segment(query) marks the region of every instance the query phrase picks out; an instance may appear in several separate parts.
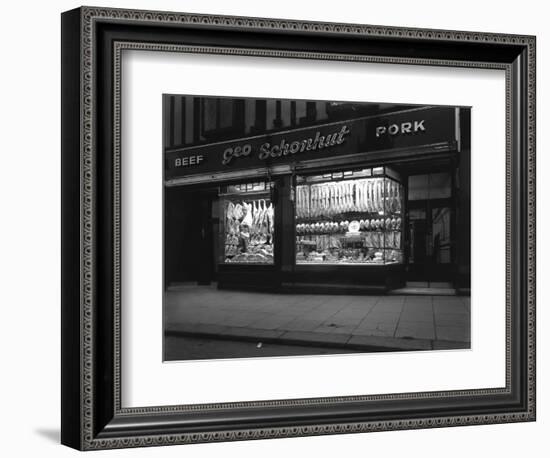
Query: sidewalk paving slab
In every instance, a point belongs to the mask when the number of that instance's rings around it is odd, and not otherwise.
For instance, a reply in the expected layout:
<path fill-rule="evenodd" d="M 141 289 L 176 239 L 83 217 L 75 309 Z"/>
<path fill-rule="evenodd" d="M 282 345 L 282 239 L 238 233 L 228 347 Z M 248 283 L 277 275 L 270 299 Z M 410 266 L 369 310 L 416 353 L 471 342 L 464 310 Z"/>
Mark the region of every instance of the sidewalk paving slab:
<path fill-rule="evenodd" d="M 405 322 L 401 321 L 395 332 L 395 337 L 400 338 L 426 339 L 433 340 L 435 339 L 435 331 L 433 323 L 426 323 L 421 321 L 415 322 Z"/>
<path fill-rule="evenodd" d="M 437 326 L 436 329 L 437 336 L 439 340 L 450 341 L 464 341 L 468 338 L 470 331 L 468 326 L 468 328 L 456 326 Z"/>
<path fill-rule="evenodd" d="M 464 296 L 378 296 L 250 293 L 233 291 L 229 292 L 210 287 L 194 286 L 167 291 L 165 303 L 166 333 L 204 336 L 215 339 L 269 340 L 282 344 L 288 343 L 333 346 L 384 350 L 393 349 L 446 349 L 470 347 L 470 299 Z"/>

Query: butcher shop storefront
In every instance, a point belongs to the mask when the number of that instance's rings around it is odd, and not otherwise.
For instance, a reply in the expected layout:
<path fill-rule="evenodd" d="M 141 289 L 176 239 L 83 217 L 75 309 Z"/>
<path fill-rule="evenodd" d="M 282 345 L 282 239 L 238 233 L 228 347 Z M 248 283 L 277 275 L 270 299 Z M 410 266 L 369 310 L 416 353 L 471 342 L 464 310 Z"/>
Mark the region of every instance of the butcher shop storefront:
<path fill-rule="evenodd" d="M 233 118 L 243 111 L 239 128 L 233 131 L 223 126 L 223 107 L 217 102 L 217 118 L 210 131 L 201 110 L 209 109 L 203 98 L 189 109 L 174 106 L 168 97 L 165 101 L 165 119 L 173 128 L 165 139 L 164 160 L 164 214 L 165 286 L 189 282 L 216 284 L 218 288 L 284 292 L 383 293 L 401 289 L 410 284 L 436 285 L 445 283 L 459 292 L 470 289 L 470 108 L 460 107 L 422 106 L 395 107 L 370 113 L 327 102 L 322 115 L 310 116 L 307 122 L 273 122 L 268 129 L 265 121 L 258 126 L 258 104 L 253 118 L 247 115 L 245 102 L 224 108 Z M 274 104 L 274 115 L 282 119 L 281 105 Z M 180 141 L 174 139 L 177 125 L 181 126 Z M 206 135 L 213 129 L 219 129 L 220 135 Z M 247 128 L 248 118 L 253 127 Z"/>

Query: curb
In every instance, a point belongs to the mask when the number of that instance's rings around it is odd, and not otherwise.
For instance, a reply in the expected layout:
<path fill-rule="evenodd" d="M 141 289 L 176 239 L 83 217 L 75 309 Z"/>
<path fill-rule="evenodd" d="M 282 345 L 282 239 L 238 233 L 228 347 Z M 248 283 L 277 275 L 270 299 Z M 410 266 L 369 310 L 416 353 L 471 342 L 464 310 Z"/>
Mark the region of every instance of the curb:
<path fill-rule="evenodd" d="M 175 336 L 254 342 L 262 342 L 275 344 L 309 346 L 332 348 L 342 348 L 354 351 L 384 352 L 391 351 L 416 351 L 462 349 L 470 349 L 470 342 L 432 340 L 428 339 L 400 338 L 377 336 L 328 333 L 258 329 L 202 324 L 192 325 L 173 325 L 165 330 L 165 336 Z"/>

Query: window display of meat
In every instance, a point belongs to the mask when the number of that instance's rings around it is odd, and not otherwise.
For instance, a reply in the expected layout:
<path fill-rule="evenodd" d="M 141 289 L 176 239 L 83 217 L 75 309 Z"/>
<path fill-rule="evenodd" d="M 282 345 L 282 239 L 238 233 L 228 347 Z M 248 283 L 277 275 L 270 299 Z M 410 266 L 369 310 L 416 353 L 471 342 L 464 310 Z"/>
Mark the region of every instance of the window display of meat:
<path fill-rule="evenodd" d="M 269 197 L 269 184 L 261 183 L 255 183 L 250 186 L 244 185 L 233 185 L 230 191 L 220 195 L 224 223 L 221 228 L 222 232 L 223 248 L 222 263 L 248 263 L 273 264 L 274 207 Z"/>
<path fill-rule="evenodd" d="M 295 210 L 296 224 L 296 260 L 297 264 L 310 263 L 335 264 L 383 264 L 403 262 L 402 231 L 403 186 L 395 177 L 395 171 L 389 176 L 385 167 L 373 168 L 312 176 L 302 176 L 297 178 Z"/>

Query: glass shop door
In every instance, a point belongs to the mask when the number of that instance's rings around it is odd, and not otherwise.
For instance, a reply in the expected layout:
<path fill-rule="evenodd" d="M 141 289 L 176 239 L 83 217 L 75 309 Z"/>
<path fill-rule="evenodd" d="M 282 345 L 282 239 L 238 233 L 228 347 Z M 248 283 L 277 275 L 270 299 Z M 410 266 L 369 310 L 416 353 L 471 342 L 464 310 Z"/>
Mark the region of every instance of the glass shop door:
<path fill-rule="evenodd" d="M 420 287 L 445 287 L 452 282 L 454 268 L 453 259 L 454 253 L 453 215 L 454 209 L 452 204 L 450 174 L 438 173 L 409 177 L 409 192 L 407 222 L 407 246 L 408 250 L 407 269 L 407 282 L 418 282 Z M 427 190 L 426 194 L 423 190 Z"/>

